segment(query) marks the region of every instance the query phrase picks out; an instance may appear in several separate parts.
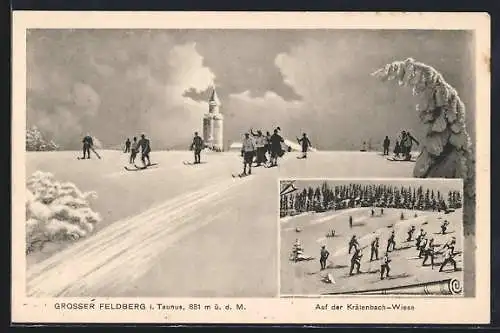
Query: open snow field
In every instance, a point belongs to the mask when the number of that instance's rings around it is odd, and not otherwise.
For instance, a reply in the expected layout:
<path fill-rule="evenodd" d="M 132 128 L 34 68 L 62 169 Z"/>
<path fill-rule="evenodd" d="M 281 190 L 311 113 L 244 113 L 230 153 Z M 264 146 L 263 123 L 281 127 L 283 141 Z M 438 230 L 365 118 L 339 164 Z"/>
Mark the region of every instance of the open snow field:
<path fill-rule="evenodd" d="M 457 242 L 455 251 L 463 251 L 463 239 L 462 208 L 450 214 L 434 212 L 414 211 L 386 208 L 382 216 L 379 208 L 375 209 L 375 216 L 371 218 L 371 208 L 355 208 L 317 214 L 311 213 L 295 216 L 281 221 L 281 248 L 280 252 L 281 272 L 281 295 L 315 295 L 331 293 L 340 293 L 387 288 L 454 278 L 463 281 L 462 271 L 453 272 L 452 266 L 447 266 L 440 274 L 439 269 L 442 260 L 441 256 L 436 256 L 435 265 L 432 270 L 429 258 L 426 266 L 422 266 L 422 259 L 418 259 L 418 252 L 415 247 L 415 238 L 422 228 L 426 231 L 428 239 L 433 238 L 436 245 L 443 245 L 455 235 Z M 396 250 L 388 254 L 390 258 L 391 278 L 380 280 L 380 260 L 370 262 L 370 245 L 375 236 L 379 235 L 379 259 L 384 255 L 388 239 L 394 227 L 395 232 Z M 348 254 L 348 243 L 352 235 L 356 235 L 363 252 L 361 264 L 361 274 L 349 276 L 351 255 Z M 306 255 L 314 257 L 315 260 L 294 262 L 289 257 L 296 239 L 300 240 Z M 325 245 L 330 253 L 326 270 L 320 271 L 319 257 L 321 245 Z M 412 241 L 406 242 L 407 232 L 412 224 L 417 228 Z M 450 224 L 445 235 L 440 234 L 440 225 L 445 218 Z M 335 280 L 334 284 L 322 282 L 323 278 L 329 272 Z M 463 268 L 462 254 L 455 257 L 459 268 Z M 332 229 L 336 230 L 335 237 L 324 237 Z M 348 217 L 353 216 L 353 229 L 349 228 Z M 405 220 L 400 220 L 401 212 L 405 214 Z M 299 227 L 300 232 L 295 231 Z"/>
<path fill-rule="evenodd" d="M 278 168 L 254 168 L 252 177 L 233 179 L 231 174 L 241 172 L 242 163 L 238 152 L 212 153 L 202 154 L 202 160 L 208 163 L 195 166 L 184 165 L 182 161 L 193 161 L 192 153 L 187 151 L 152 152 L 151 160 L 160 164 L 157 168 L 134 172 L 123 170 L 129 156 L 117 151 L 100 151 L 102 159 L 76 160 L 82 152 L 39 152 L 27 153 L 26 171 L 27 177 L 37 170 L 53 173 L 58 180 L 74 182 L 82 191 L 96 191 L 99 197 L 91 203 L 91 208 L 103 216 L 93 235 L 69 245 L 50 244 L 41 252 L 27 255 L 27 294 L 33 296 L 93 296 L 222 297 L 269 297 L 278 295 L 278 182 L 278 178 L 309 177 L 411 177 L 413 163 L 388 161 L 378 153 L 348 152 L 312 152 L 306 160 L 295 159 L 300 153 L 287 153 Z M 306 245 L 306 251 L 317 252 L 318 246 Z M 283 246 L 291 246 L 288 240 L 282 240 Z M 315 286 L 310 292 L 320 292 Z"/>

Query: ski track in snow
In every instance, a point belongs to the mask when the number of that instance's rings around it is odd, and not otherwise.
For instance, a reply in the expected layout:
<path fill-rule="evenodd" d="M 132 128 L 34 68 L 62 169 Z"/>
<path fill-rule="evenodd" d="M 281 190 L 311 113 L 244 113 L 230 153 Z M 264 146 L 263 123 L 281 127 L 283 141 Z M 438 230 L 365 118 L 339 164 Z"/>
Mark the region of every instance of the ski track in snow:
<path fill-rule="evenodd" d="M 27 295 L 37 297 L 50 296 L 57 297 L 78 294 L 89 291 L 104 290 L 111 286 L 118 287 L 129 284 L 148 268 L 153 260 L 167 248 L 182 237 L 219 218 L 228 212 L 227 208 L 214 216 L 203 215 L 203 209 L 210 208 L 216 203 L 228 200 L 230 196 L 227 192 L 234 188 L 246 183 L 249 179 L 229 179 L 224 182 L 220 182 L 197 191 L 184 194 L 169 200 L 162 204 L 134 216 L 115 222 L 91 237 L 80 242 L 71 247 L 32 267 L 27 273 Z"/>

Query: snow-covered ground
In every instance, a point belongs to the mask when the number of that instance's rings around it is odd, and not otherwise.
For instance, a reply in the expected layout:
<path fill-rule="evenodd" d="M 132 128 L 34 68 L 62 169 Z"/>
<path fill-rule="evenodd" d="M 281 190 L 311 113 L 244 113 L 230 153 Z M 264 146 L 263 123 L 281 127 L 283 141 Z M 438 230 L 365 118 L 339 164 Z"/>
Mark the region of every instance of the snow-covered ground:
<path fill-rule="evenodd" d="M 83 191 L 96 191 L 99 197 L 92 203 L 92 209 L 101 214 L 103 221 L 96 225 L 94 234 L 73 244 L 51 244 L 40 253 L 29 254 L 27 258 L 27 293 L 34 296 L 78 296 L 237 297 L 270 297 L 278 294 L 278 189 L 278 178 L 369 177 L 411 177 L 413 163 L 387 161 L 379 152 L 310 152 L 308 159 L 295 159 L 300 153 L 287 153 L 278 168 L 254 168 L 252 177 L 234 179 L 231 175 L 241 171 L 242 163 L 238 152 L 210 153 L 201 155 L 205 164 L 190 166 L 182 163 L 193 159 L 191 151 L 152 152 L 151 160 L 160 164 L 157 168 L 138 172 L 124 171 L 128 156 L 119 151 L 100 151 L 102 159 L 76 160 L 82 152 L 39 152 L 27 153 L 26 172 L 28 176 L 37 170 L 51 172 L 60 181 L 70 181 Z"/>
<path fill-rule="evenodd" d="M 297 216 L 281 224 L 281 244 L 280 248 L 281 276 L 281 294 L 286 295 L 313 295 L 382 289 L 413 284 L 432 282 L 452 278 L 456 278 L 463 283 L 462 271 L 453 272 L 452 266 L 448 266 L 440 274 L 439 269 L 443 256 L 436 256 L 434 268 L 422 265 L 422 259 L 418 259 L 418 252 L 415 247 L 415 238 L 422 227 L 427 233 L 427 237 L 434 238 L 434 244 L 442 246 L 454 236 L 457 242 L 455 250 L 463 251 L 463 230 L 461 209 L 449 214 L 435 212 L 413 211 L 397 209 L 385 209 L 383 216 L 377 207 L 375 217 L 371 217 L 371 208 L 356 208 L 336 211 L 316 216 L 317 214 Z M 391 263 L 391 279 L 380 280 L 380 260 L 370 262 L 370 243 L 376 236 L 380 237 L 379 259 L 384 255 L 390 233 L 394 229 L 395 233 L 396 250 L 390 253 Z M 356 235 L 363 252 L 360 275 L 349 276 L 351 255 L 348 254 L 348 243 L 352 235 Z M 314 257 L 314 260 L 297 262 L 290 261 L 290 254 L 296 239 L 300 240 L 306 255 Z M 319 255 L 321 246 L 325 244 L 330 253 L 326 270 L 320 271 Z M 417 228 L 412 241 L 406 243 L 407 232 L 412 224 Z M 440 226 L 443 220 L 448 220 L 450 224 L 445 235 L 440 234 Z M 323 283 L 323 278 L 329 272 L 335 280 L 334 284 Z M 463 269 L 463 258 L 461 253 L 455 258 L 459 268 Z M 353 216 L 353 228 L 349 229 L 348 216 Z M 335 237 L 325 237 L 330 230 L 335 230 Z M 405 220 L 400 220 L 400 215 L 403 211 Z"/>

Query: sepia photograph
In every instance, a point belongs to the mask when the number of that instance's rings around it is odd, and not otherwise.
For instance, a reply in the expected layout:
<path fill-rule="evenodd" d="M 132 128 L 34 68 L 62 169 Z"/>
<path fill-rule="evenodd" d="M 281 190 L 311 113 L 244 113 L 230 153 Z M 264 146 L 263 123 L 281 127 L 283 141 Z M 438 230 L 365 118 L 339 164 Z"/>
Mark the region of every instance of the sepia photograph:
<path fill-rule="evenodd" d="M 321 295 L 462 296 L 463 273 L 463 187 L 462 180 L 379 180 L 375 181 L 359 180 L 280 180 L 280 229 L 281 296 L 294 295 Z"/>
<path fill-rule="evenodd" d="M 34 318 L 33 305 L 75 298 L 87 302 L 110 298 L 143 303 L 137 309 L 154 309 L 143 299 L 168 299 L 179 322 L 200 321 L 191 316 L 195 309 L 212 310 L 211 320 L 227 321 L 232 312 L 216 312 L 214 301 L 242 311 L 266 299 L 291 308 L 290 298 L 372 295 L 465 299 L 475 300 L 486 275 L 478 270 L 478 240 L 489 232 L 489 218 L 478 219 L 478 170 L 484 170 L 485 124 L 489 110 L 485 104 L 484 40 L 484 24 L 480 15 L 466 22 L 429 16 L 428 22 L 415 16 L 368 15 L 365 21 L 341 14 L 330 16 L 276 13 L 183 13 L 115 14 L 55 13 L 49 14 L 18 13 L 14 41 L 13 181 L 13 302 Z M 250 322 L 265 320 L 255 307 L 246 312 Z M 266 321 L 285 320 L 278 305 Z M 210 301 L 206 308 L 190 299 Z M 110 320 L 112 311 L 96 314 Z M 139 311 L 125 320 L 140 320 Z M 69 311 L 81 321 L 80 311 Z"/>
<path fill-rule="evenodd" d="M 373 31 L 351 30 L 302 31 L 232 30 L 33 30 L 27 30 L 26 153 L 27 222 L 27 291 L 29 296 L 276 296 L 276 232 L 272 220 L 275 186 L 273 177 L 310 176 L 462 177 L 471 158 L 474 115 L 473 35 L 466 31 Z M 244 277 L 248 282 L 243 286 L 238 282 Z M 54 281 L 63 271 L 65 278 Z M 258 239 L 258 252 L 252 245 Z"/>

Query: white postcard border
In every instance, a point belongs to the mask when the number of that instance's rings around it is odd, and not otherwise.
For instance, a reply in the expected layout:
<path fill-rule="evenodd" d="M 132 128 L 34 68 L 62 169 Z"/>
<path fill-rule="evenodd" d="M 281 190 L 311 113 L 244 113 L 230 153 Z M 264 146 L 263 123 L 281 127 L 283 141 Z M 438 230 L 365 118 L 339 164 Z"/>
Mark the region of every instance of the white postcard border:
<path fill-rule="evenodd" d="M 416 324 L 445 323 L 461 324 L 466 323 L 488 323 L 490 319 L 490 65 L 490 21 L 487 13 L 320 13 L 302 12 L 290 13 L 252 12 L 202 12 L 57 12 L 13 11 L 12 122 L 12 304 L 12 323 L 152 323 L 164 324 L 181 323 L 354 323 L 412 323 Z M 152 298 L 63 298 L 38 299 L 25 297 L 25 274 L 26 260 L 24 250 L 25 154 L 26 88 L 26 30 L 32 28 L 42 28 L 171 29 L 377 29 L 474 30 L 476 43 L 476 160 L 476 203 L 476 259 L 476 288 L 475 298 L 451 299 L 438 299 L 428 298 L 403 300 L 372 298 L 333 299 L 227 298 L 213 298 L 209 299 L 185 298 L 158 299 Z M 319 311 L 314 309 L 317 304 L 355 304 L 368 305 L 387 304 L 402 303 L 415 309 L 406 311 L 386 312 L 354 310 L 350 311 Z M 96 310 L 57 310 L 55 304 L 64 302 L 81 302 L 87 304 L 95 304 Z M 145 310 L 107 310 L 105 304 L 144 304 Z M 156 304 L 183 305 L 185 309 L 180 311 L 156 309 Z M 203 310 L 189 310 L 189 304 L 200 304 Z M 226 305 L 231 306 L 231 310 L 225 310 Z M 220 310 L 215 309 L 216 304 L 220 306 Z"/>

